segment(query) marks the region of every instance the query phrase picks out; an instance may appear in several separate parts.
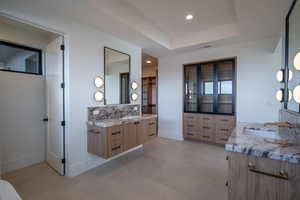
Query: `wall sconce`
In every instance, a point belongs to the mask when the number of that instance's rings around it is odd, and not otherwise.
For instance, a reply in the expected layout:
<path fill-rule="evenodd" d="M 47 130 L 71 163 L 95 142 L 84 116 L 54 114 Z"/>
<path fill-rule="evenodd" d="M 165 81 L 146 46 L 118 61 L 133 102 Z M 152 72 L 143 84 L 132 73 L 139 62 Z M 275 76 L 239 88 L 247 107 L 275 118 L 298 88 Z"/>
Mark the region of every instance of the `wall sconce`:
<path fill-rule="evenodd" d="M 131 98 L 134 102 L 135 101 L 138 99 L 139 95 L 135 92 L 131 93 Z"/>
<path fill-rule="evenodd" d="M 95 78 L 95 79 L 94 83 L 97 88 L 100 88 L 104 86 L 104 79 L 98 76 Z"/>
<path fill-rule="evenodd" d="M 276 98 L 279 102 L 283 102 L 283 99 L 284 89 L 279 89 L 276 93 Z"/>
<path fill-rule="evenodd" d="M 95 100 L 98 102 L 102 102 L 104 99 L 104 93 L 101 91 L 96 91 L 94 95 Z"/>
<path fill-rule="evenodd" d="M 298 52 L 295 57 L 294 60 L 294 66 L 296 70 L 300 71 L 300 52 Z"/>
<path fill-rule="evenodd" d="M 298 85 L 294 88 L 293 92 L 293 96 L 295 101 L 299 104 L 300 104 L 300 85 Z"/>
<path fill-rule="evenodd" d="M 136 90 L 138 87 L 138 83 L 136 81 L 132 81 L 131 84 L 131 88 L 132 90 Z"/>
<path fill-rule="evenodd" d="M 284 69 L 280 69 L 277 73 L 277 78 L 278 82 L 282 83 L 283 81 L 284 83 Z M 293 77 L 293 72 L 290 70 L 289 69 L 288 80 L 291 81 Z"/>

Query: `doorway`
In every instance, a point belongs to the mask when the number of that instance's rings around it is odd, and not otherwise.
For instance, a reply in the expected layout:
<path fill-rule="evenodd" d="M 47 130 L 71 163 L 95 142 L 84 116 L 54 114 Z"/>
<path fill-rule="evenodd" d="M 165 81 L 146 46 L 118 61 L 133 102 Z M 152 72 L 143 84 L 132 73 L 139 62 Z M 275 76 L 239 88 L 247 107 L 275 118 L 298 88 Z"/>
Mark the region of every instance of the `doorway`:
<path fill-rule="evenodd" d="M 0 114 L 2 131 L 0 136 L 1 144 L 1 150 L 0 175 L 8 173 L 25 167 L 44 162 L 61 175 L 65 175 L 65 142 L 64 90 L 64 36 L 40 29 L 33 26 L 15 20 L 5 16 L 0 16 L 0 84 L 1 98 L 0 102 L 1 112 Z"/>
<path fill-rule="evenodd" d="M 142 55 L 142 113 L 145 114 L 157 114 L 157 103 L 158 95 L 157 97 L 158 91 L 158 86 L 157 82 L 158 80 L 158 60 L 157 58 L 144 53 Z"/>

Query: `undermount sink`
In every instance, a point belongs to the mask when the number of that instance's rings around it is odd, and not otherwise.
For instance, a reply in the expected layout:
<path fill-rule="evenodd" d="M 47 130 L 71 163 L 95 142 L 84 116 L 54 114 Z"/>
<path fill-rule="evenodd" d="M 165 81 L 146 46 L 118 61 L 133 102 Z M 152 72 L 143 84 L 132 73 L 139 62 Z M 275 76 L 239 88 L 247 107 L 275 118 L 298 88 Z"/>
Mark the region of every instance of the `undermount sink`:
<path fill-rule="evenodd" d="M 258 136 L 261 137 L 273 139 L 280 140 L 281 138 L 277 131 L 271 130 L 265 130 L 258 128 L 244 128 L 244 133 L 248 135 Z"/>

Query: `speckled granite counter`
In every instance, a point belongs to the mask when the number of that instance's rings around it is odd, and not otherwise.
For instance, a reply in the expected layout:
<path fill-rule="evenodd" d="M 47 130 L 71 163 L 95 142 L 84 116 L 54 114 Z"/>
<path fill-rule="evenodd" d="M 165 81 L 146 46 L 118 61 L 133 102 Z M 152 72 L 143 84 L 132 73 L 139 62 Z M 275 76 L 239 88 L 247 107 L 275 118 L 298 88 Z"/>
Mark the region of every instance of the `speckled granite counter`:
<path fill-rule="evenodd" d="M 157 115 L 147 114 L 143 114 L 145 115 L 127 116 L 119 119 L 115 119 L 99 120 L 94 120 L 88 121 L 88 125 L 100 127 L 108 127 L 125 124 L 137 121 L 140 121 L 148 119 L 157 118 Z"/>
<path fill-rule="evenodd" d="M 240 153 L 267 158 L 278 160 L 286 161 L 292 163 L 300 164 L 300 145 L 297 141 L 296 134 L 293 133 L 293 131 L 284 131 L 284 129 L 280 129 L 280 132 L 277 127 L 271 126 L 264 127 L 262 124 L 239 123 L 233 132 L 227 143 L 225 147 L 227 151 L 237 152 Z M 276 139 L 268 138 L 263 137 L 245 133 L 245 128 L 252 128 L 257 129 L 255 128 L 268 131 L 271 130 L 279 133 L 280 139 Z"/>

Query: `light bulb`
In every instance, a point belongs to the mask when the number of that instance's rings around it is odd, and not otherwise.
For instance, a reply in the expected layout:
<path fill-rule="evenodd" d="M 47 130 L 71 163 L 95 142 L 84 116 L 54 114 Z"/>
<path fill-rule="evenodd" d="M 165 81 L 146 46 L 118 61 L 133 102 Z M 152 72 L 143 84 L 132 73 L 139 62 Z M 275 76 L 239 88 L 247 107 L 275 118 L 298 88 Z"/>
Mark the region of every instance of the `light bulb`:
<path fill-rule="evenodd" d="M 290 69 L 289 72 L 289 79 L 288 77 L 289 81 L 291 81 L 293 77 L 293 73 Z"/>
<path fill-rule="evenodd" d="M 280 102 L 284 101 L 283 100 L 283 89 L 281 89 L 277 91 L 276 95 L 276 99 Z"/>
<path fill-rule="evenodd" d="M 300 85 L 298 85 L 294 88 L 293 92 L 293 96 L 295 101 L 299 104 L 300 104 Z"/>
<path fill-rule="evenodd" d="M 104 93 L 101 91 L 96 91 L 94 95 L 95 100 L 98 102 L 100 102 L 104 100 Z"/>
<path fill-rule="evenodd" d="M 299 72 L 300 70 L 300 52 L 298 52 L 295 57 L 294 60 L 294 64 L 295 70 L 296 68 Z"/>
<path fill-rule="evenodd" d="M 99 77 L 96 77 L 94 82 L 96 87 L 99 88 L 100 88 L 104 85 L 104 81 L 103 78 Z"/>
<path fill-rule="evenodd" d="M 283 69 L 280 69 L 277 73 L 277 81 L 281 83 L 283 82 L 284 78 L 284 76 Z"/>

